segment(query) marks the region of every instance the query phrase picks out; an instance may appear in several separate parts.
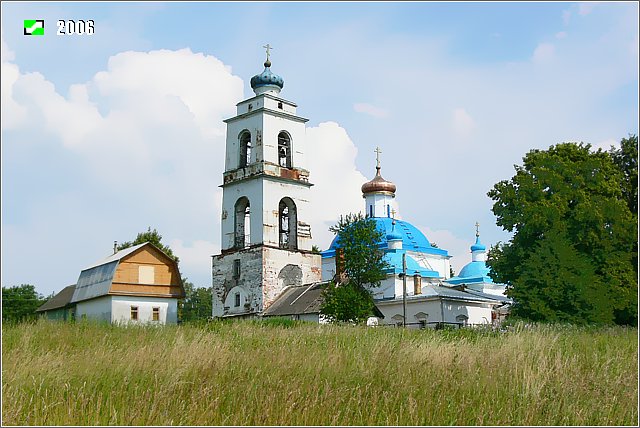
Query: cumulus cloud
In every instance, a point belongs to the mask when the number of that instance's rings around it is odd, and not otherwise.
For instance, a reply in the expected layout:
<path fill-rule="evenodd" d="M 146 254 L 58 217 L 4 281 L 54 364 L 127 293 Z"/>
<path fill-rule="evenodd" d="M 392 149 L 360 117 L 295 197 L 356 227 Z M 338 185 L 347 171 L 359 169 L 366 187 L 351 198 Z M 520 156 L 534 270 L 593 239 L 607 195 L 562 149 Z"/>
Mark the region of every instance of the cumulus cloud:
<path fill-rule="evenodd" d="M 447 229 L 435 230 L 425 226 L 418 226 L 417 224 L 418 229 L 422 232 L 432 244 L 435 243 L 439 248 L 447 250 L 452 257 L 449 262 L 457 275 L 465 265 L 471 261 L 470 251 L 470 247 L 475 241 L 475 236 L 472 228 L 470 228 L 469 236 L 461 238 Z"/>
<path fill-rule="evenodd" d="M 343 127 L 334 122 L 324 122 L 315 127 L 308 128 L 306 132 L 308 152 L 307 158 L 310 172 L 310 180 L 314 185 L 311 190 L 314 206 L 322 209 L 314 209 L 310 222 L 312 226 L 313 241 L 323 249 L 327 249 L 334 235 L 328 231 L 328 227 L 334 224 L 339 217 L 350 212 L 354 213 L 362 211 L 364 203 L 360 189 L 362 184 L 369 180 L 355 167 L 355 161 L 357 154 L 357 148 Z"/>
<path fill-rule="evenodd" d="M 385 118 L 389 116 L 389 111 L 385 110 L 367 103 L 357 103 L 353 105 L 356 112 L 367 114 L 374 117 L 379 118 Z"/>
<path fill-rule="evenodd" d="M 563 39 L 567 37 L 567 32 L 563 31 L 556 33 L 555 36 L 558 39 Z"/>
<path fill-rule="evenodd" d="M 533 53 L 532 59 L 534 63 L 544 63 L 549 61 L 553 58 L 555 51 L 555 46 L 550 43 L 540 43 L 536 48 Z"/>

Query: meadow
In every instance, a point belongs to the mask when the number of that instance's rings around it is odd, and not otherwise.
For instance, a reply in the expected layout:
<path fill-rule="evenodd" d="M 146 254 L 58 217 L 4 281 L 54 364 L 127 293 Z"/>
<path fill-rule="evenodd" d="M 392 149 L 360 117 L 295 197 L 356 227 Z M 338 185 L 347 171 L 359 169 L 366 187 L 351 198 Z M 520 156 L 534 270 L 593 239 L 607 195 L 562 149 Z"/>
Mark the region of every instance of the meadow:
<path fill-rule="evenodd" d="M 63 324 L 43 321 L 34 324 L 2 325 L 2 425 L 625 425 L 638 426 L 638 329 L 617 327 L 528 326 L 517 324 L 505 332 L 466 329 L 451 331 L 414 330 L 380 327 L 331 326 L 278 322 L 236 322 L 158 327 L 118 327 L 84 322 Z"/>

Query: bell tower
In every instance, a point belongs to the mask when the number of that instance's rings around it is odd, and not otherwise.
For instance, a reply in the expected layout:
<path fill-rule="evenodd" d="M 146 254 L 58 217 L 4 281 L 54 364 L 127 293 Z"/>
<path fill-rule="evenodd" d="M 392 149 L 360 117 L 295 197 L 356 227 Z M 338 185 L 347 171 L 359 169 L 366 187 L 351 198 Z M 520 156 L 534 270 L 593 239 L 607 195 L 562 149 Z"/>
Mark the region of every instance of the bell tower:
<path fill-rule="evenodd" d="M 305 159 L 305 124 L 308 120 L 297 115 L 297 104 L 279 97 L 285 81 L 271 71 L 270 45 L 266 45 L 267 56 L 262 73 L 252 77 L 251 84 L 255 96 L 238 103 L 236 116 L 225 120 L 227 126 L 225 168 L 223 175 L 223 198 L 221 220 L 221 254 L 212 257 L 213 284 L 213 317 L 260 315 L 285 287 L 320 281 L 320 255 L 311 253 L 311 227 L 306 221 L 309 213 L 311 185 Z"/>

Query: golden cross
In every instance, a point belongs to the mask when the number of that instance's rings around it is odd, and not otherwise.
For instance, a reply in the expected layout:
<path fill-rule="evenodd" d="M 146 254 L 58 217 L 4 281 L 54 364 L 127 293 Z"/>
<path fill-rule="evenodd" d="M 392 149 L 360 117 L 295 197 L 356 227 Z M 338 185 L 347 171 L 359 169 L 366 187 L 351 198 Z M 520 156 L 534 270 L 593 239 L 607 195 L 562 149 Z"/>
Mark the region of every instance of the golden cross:
<path fill-rule="evenodd" d="M 379 147 L 376 147 L 375 153 L 376 151 L 376 157 L 377 163 L 376 168 L 380 168 L 380 160 L 379 156 L 382 152 Z"/>
<path fill-rule="evenodd" d="M 270 50 L 274 48 L 269 45 L 271 44 L 268 44 L 262 47 L 266 49 L 267 59 L 267 61 L 269 61 L 270 55 Z"/>
<path fill-rule="evenodd" d="M 475 225 L 476 229 L 476 237 L 479 237 L 479 223 L 476 221 Z"/>

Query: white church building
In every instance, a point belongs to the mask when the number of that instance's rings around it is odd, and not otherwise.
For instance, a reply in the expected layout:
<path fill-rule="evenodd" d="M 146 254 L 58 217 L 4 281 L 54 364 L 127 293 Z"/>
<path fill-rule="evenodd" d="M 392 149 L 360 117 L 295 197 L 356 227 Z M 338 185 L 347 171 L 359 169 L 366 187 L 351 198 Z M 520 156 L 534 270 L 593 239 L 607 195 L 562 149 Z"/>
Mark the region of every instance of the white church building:
<path fill-rule="evenodd" d="M 340 250 L 337 238 L 321 255 L 311 252 L 311 229 L 307 220 L 313 203 L 310 176 L 305 159 L 305 119 L 297 115 L 297 105 L 279 96 L 285 81 L 272 72 L 268 46 L 264 71 L 250 79 L 255 96 L 238 103 L 236 116 L 227 119 L 226 150 L 221 221 L 221 254 L 212 257 L 213 295 L 213 317 L 249 317 L 284 314 L 296 319 L 321 319 L 319 313 L 320 283 L 332 280 L 336 274 L 336 259 Z M 434 247 L 416 227 L 406 221 L 396 219 L 392 204 L 396 190 L 396 185 L 382 178 L 378 149 L 376 176 L 362 187 L 366 215 L 374 220 L 384 236 L 378 246 L 387 262 L 386 278 L 372 290 L 379 316 L 378 324 L 426 327 L 450 323 L 459 325 L 491 323 L 499 307 L 504 307 L 509 301 L 504 295 L 504 286 L 493 283 L 485 273 L 489 270 L 484 263 L 484 247 L 472 251 L 473 261 L 456 277 L 450 278 L 450 256 L 446 250 Z"/>

